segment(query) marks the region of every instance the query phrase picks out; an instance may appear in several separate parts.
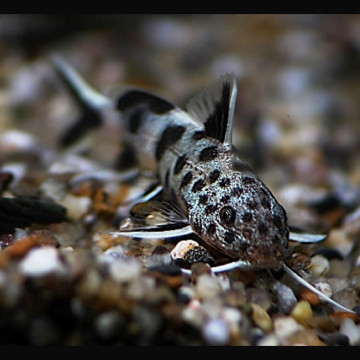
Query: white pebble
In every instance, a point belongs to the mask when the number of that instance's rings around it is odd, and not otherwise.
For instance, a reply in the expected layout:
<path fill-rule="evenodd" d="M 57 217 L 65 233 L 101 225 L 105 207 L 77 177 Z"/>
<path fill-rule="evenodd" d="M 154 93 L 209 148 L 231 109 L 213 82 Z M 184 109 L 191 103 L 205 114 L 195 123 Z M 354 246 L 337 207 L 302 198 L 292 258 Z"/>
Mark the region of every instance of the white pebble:
<path fill-rule="evenodd" d="M 67 194 L 61 202 L 61 206 L 62 205 L 67 208 L 68 214 L 69 217 L 73 219 L 79 219 L 83 216 L 90 210 L 92 203 L 91 199 L 89 197 L 81 196 L 76 196 L 69 194 Z"/>
<path fill-rule="evenodd" d="M 202 299 L 212 299 L 215 297 L 217 297 L 221 290 L 221 287 L 216 277 L 206 274 L 201 274 L 197 280 L 197 283 L 195 289 L 195 295 Z"/>
<path fill-rule="evenodd" d="M 98 258 L 100 263 L 107 264 L 123 259 L 127 259 L 127 255 L 126 255 L 122 246 L 123 245 L 117 245 L 108 249 L 103 253 L 100 254 Z"/>
<path fill-rule="evenodd" d="M 356 325 L 353 320 L 349 318 L 345 318 L 342 322 L 340 326 L 340 332 L 348 336 L 350 345 L 360 345 L 360 330 L 359 326 Z"/>
<path fill-rule="evenodd" d="M 27 276 L 34 277 L 39 277 L 47 275 L 54 272 L 63 271 L 64 267 L 63 263 L 61 262 L 56 249 L 52 247 L 44 247 L 39 248 L 35 248 L 29 251 L 28 253 L 24 258 L 19 264 L 19 269 L 21 273 Z"/>
<path fill-rule="evenodd" d="M 274 320 L 274 331 L 276 335 L 279 340 L 284 340 L 293 334 L 303 329 L 303 326 L 298 323 L 295 319 L 289 316 L 285 317 L 280 317 Z"/>
<path fill-rule="evenodd" d="M 137 260 L 129 258 L 130 259 L 123 259 L 116 261 L 111 262 L 109 265 L 109 271 L 110 275 L 115 281 L 120 282 L 126 282 L 136 278 L 140 275 L 141 271 L 141 265 Z"/>
<path fill-rule="evenodd" d="M 50 198 L 57 202 L 60 202 L 64 197 L 66 192 L 65 185 L 61 180 L 54 177 L 55 178 L 49 178 L 44 181 L 40 186 L 41 193 L 45 196 Z"/>
<path fill-rule="evenodd" d="M 27 169 L 26 165 L 24 163 L 10 162 L 9 163 L 5 163 L 1 168 L 2 173 L 3 172 L 8 172 L 12 174 L 13 178 L 11 182 L 11 186 L 13 187 L 23 178 L 26 173 Z"/>
<path fill-rule="evenodd" d="M 182 259 L 189 250 L 195 247 L 199 246 L 199 245 L 196 241 L 190 240 L 184 240 L 178 242 L 171 252 L 171 255 L 174 260 L 179 258 Z"/>
<path fill-rule="evenodd" d="M 325 275 L 330 269 L 330 264 L 328 260 L 324 256 L 320 255 L 316 255 L 311 258 L 310 269 L 311 272 L 313 276 L 317 277 Z"/>
<path fill-rule="evenodd" d="M 279 344 L 279 342 L 275 334 L 272 333 L 265 336 L 257 342 L 257 346 L 278 346 Z"/>
<path fill-rule="evenodd" d="M 220 346 L 225 345 L 229 342 L 230 336 L 229 325 L 224 319 L 220 318 L 213 318 L 206 322 L 202 330 L 202 334 L 204 339 L 208 344 Z"/>
<path fill-rule="evenodd" d="M 0 148 L 4 150 L 25 150 L 33 148 L 37 143 L 35 139 L 32 135 L 16 129 L 10 129 L 0 136 Z"/>

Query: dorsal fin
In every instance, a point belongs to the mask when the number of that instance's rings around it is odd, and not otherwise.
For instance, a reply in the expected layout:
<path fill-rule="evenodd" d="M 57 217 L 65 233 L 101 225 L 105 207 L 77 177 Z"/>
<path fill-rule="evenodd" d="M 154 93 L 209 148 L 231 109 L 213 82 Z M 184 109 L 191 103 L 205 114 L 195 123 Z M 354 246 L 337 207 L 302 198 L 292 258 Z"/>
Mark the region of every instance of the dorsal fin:
<path fill-rule="evenodd" d="M 153 94 L 146 91 L 135 89 L 131 89 L 124 94 L 118 99 L 116 108 L 121 111 L 125 111 L 130 108 L 132 108 L 137 105 L 146 104 L 148 105 L 151 111 L 157 114 L 161 114 L 165 113 L 174 109 L 174 105 L 168 101 L 158 96 Z"/>
<path fill-rule="evenodd" d="M 222 77 L 210 87 L 200 92 L 191 99 L 187 105 L 187 112 L 204 125 L 206 135 L 214 138 L 225 144 L 232 145 L 232 133 L 235 105 L 237 90 L 235 78 L 233 74 L 227 74 Z"/>

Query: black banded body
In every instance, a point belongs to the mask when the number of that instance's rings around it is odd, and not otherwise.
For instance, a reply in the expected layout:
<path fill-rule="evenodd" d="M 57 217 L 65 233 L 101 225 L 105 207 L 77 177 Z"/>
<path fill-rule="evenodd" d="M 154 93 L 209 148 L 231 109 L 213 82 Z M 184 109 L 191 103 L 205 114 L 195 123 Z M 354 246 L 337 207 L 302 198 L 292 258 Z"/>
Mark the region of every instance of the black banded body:
<path fill-rule="evenodd" d="M 126 93 L 117 101 L 117 108 L 128 131 L 127 137 L 139 164 L 142 168 L 152 170 L 158 175 L 167 199 L 177 203 L 188 220 L 194 232 L 209 246 L 234 259 L 243 259 L 256 267 L 267 268 L 279 268 L 288 254 L 288 244 L 289 232 L 286 220 L 286 213 L 271 192 L 243 161 L 234 155 L 231 142 L 232 126 L 236 92 L 235 79 L 229 75 L 224 77 L 211 88 L 195 97 L 189 104 L 187 112 L 156 96 L 135 90 Z"/>

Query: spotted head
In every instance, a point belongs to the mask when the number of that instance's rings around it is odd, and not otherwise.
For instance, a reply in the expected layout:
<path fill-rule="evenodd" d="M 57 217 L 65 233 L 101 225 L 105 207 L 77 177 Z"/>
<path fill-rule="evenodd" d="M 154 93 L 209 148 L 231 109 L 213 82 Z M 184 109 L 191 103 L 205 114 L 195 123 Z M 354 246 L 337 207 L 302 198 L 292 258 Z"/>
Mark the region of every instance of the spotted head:
<path fill-rule="evenodd" d="M 241 259 L 249 262 L 255 267 L 276 269 L 281 267 L 285 258 L 289 255 L 288 243 L 289 235 L 286 212 L 273 195 L 266 185 L 250 171 L 236 170 L 240 163 L 242 168 L 247 167 L 238 160 L 231 168 L 222 162 L 210 172 L 203 181 L 203 187 L 192 195 L 191 205 L 188 209 L 188 219 L 194 230 L 205 243 L 233 259 Z M 193 189 L 198 180 L 194 180 Z"/>

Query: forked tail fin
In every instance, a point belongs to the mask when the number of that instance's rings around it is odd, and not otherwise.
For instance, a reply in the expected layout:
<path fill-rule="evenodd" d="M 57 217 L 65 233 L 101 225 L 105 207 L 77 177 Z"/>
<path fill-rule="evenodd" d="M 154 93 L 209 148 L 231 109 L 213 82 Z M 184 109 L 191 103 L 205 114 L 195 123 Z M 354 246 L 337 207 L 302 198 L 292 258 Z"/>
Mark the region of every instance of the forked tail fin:
<path fill-rule="evenodd" d="M 64 132 L 60 139 L 60 145 L 64 147 L 72 144 L 82 136 L 90 129 L 100 126 L 103 122 L 102 115 L 102 111 L 105 109 L 113 106 L 112 101 L 99 93 L 88 85 L 74 69 L 59 55 L 53 55 L 52 60 L 58 75 L 80 109 L 81 113 L 74 123 Z"/>

